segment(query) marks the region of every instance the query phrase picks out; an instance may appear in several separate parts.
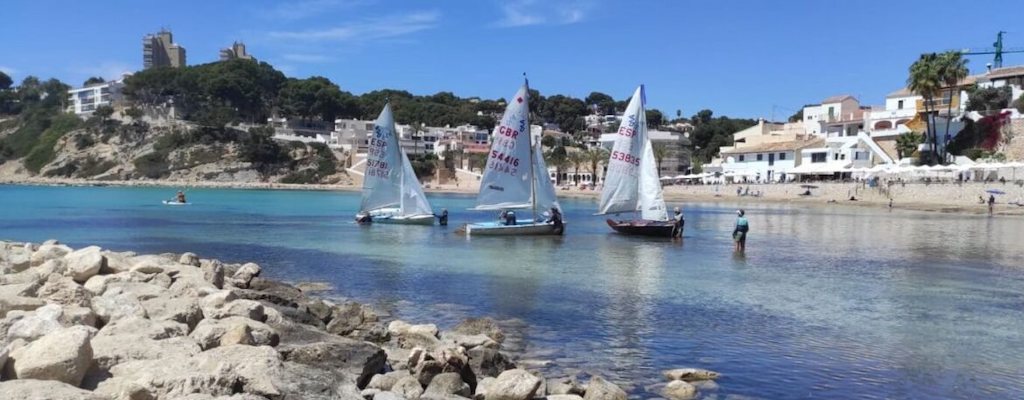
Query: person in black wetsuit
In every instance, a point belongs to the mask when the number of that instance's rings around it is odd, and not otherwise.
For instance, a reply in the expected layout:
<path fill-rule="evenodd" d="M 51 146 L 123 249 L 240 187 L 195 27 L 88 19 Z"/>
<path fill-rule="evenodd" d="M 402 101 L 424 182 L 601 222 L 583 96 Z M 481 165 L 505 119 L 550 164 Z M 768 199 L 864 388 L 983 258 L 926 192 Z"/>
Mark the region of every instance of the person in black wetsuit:
<path fill-rule="evenodd" d="M 672 238 L 681 238 L 685 223 L 685 220 L 683 216 L 679 207 L 674 208 L 673 224 Z"/>
<path fill-rule="evenodd" d="M 505 213 L 505 225 L 510 225 L 508 226 L 516 225 L 517 223 L 515 212 L 511 210 L 510 210 L 506 212 Z"/>
<path fill-rule="evenodd" d="M 562 215 L 556 206 L 550 209 L 550 215 L 548 221 L 553 224 L 555 233 L 560 235 L 564 232 L 564 227 Z"/>
<path fill-rule="evenodd" d="M 440 215 L 435 214 L 435 218 L 437 216 L 439 225 L 443 226 L 447 226 L 448 222 L 448 210 L 444 207 Z"/>

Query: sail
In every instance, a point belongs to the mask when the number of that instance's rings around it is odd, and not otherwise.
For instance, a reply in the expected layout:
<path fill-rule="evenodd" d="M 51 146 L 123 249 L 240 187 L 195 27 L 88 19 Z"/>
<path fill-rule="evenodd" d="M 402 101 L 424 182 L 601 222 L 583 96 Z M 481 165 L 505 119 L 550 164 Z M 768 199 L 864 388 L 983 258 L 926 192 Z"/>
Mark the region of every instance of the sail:
<path fill-rule="evenodd" d="M 500 123 L 495 127 L 491 137 L 491 149 L 486 162 L 475 209 L 480 210 L 490 210 L 532 207 L 531 154 L 531 143 L 528 119 L 528 87 L 525 83 L 508 103 Z"/>
<path fill-rule="evenodd" d="M 664 221 L 669 220 L 663 196 L 663 191 L 661 185 L 651 142 L 647 136 L 646 122 L 644 117 L 643 125 L 644 149 L 641 159 L 639 186 L 639 206 L 641 214 L 641 218 L 645 220 Z"/>
<path fill-rule="evenodd" d="M 544 161 L 542 149 L 540 142 L 538 141 L 535 147 L 534 153 L 534 177 L 536 187 L 535 191 L 536 195 L 536 203 L 537 213 L 540 214 L 553 208 L 562 211 L 557 199 L 554 185 L 550 178 L 546 164 Z"/>
<path fill-rule="evenodd" d="M 411 164 L 406 154 L 402 150 L 402 182 L 401 215 L 429 215 L 433 214 L 432 208 L 427 200 L 420 183 L 416 176 Z"/>
<path fill-rule="evenodd" d="M 375 123 L 373 132 L 368 142 L 367 159 L 366 158 L 360 213 L 366 213 L 373 210 L 400 206 L 402 194 L 401 186 L 404 156 L 401 151 L 394 120 L 390 104 L 386 104 Z"/>
<path fill-rule="evenodd" d="M 646 138 L 646 121 L 641 87 L 637 88 L 630 101 L 623 116 L 609 159 L 600 203 L 598 209 L 598 214 L 605 214 L 637 211 L 639 207 L 639 181 L 641 158 L 644 152 L 644 142 Z"/>

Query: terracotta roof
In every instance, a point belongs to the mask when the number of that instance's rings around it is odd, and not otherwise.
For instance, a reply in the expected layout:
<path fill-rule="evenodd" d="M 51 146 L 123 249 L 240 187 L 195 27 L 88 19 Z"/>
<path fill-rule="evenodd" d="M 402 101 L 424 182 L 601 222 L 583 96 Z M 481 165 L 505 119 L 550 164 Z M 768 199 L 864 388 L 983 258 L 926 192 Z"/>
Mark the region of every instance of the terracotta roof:
<path fill-rule="evenodd" d="M 800 140 L 781 142 L 764 143 L 751 146 L 745 146 L 738 148 L 735 147 L 727 151 L 722 151 L 722 154 L 737 154 L 756 153 L 782 151 L 790 151 L 814 147 L 822 147 L 825 143 L 825 139 L 814 139 L 812 140 Z"/>
<path fill-rule="evenodd" d="M 1013 67 L 1009 67 L 994 69 L 986 74 L 983 76 L 988 79 L 992 79 L 1010 77 L 1024 75 L 1024 66 L 1015 66 Z"/>
<path fill-rule="evenodd" d="M 842 95 L 832 96 L 827 98 L 821 102 L 822 104 L 831 103 L 836 103 L 841 102 L 849 98 L 855 99 L 852 95 L 846 94 Z"/>

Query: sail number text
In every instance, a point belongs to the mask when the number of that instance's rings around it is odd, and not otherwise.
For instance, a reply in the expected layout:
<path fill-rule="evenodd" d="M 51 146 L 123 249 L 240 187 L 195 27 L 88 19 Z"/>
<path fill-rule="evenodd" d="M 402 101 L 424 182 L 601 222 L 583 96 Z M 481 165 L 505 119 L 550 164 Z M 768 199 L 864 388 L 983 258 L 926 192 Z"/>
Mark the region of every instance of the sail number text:
<path fill-rule="evenodd" d="M 631 154 L 618 151 L 613 151 L 611 155 L 611 160 L 617 160 L 622 161 L 626 163 L 635 165 L 639 166 L 640 162 L 640 157 L 636 157 Z"/>

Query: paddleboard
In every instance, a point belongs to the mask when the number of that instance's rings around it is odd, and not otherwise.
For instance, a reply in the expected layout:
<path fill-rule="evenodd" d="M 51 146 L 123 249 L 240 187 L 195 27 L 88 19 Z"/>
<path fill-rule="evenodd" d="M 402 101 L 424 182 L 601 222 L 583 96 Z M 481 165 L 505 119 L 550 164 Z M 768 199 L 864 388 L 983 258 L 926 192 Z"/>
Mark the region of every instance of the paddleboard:
<path fill-rule="evenodd" d="M 184 203 L 173 201 L 164 200 L 163 203 L 164 205 L 175 206 L 179 206 L 190 205 L 191 203 L 186 202 Z"/>

